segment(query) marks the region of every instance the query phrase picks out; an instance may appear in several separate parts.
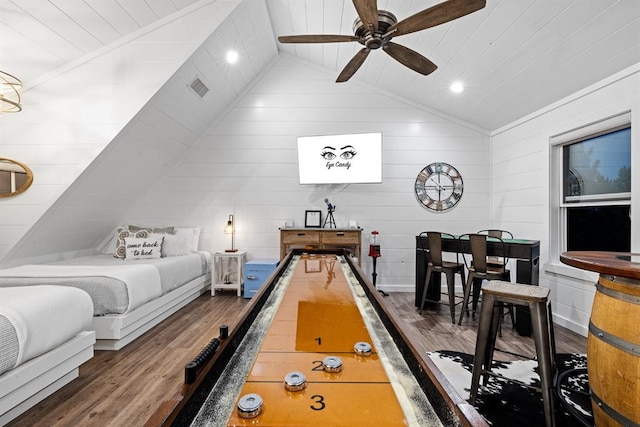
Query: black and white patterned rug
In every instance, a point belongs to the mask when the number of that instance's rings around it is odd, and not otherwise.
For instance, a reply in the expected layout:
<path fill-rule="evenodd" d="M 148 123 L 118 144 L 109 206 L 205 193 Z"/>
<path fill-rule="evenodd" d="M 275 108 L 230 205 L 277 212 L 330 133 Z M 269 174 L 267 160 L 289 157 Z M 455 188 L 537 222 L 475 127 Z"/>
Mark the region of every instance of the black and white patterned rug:
<path fill-rule="evenodd" d="M 542 397 L 541 392 L 517 383 L 490 376 L 487 386 L 480 389 L 476 402 L 476 407 L 482 416 L 493 426 L 539 427 L 545 425 Z M 593 425 L 586 370 L 586 355 L 559 353 L 556 358 L 563 386 L 560 390 L 564 404 L 558 404 L 556 421 L 558 426 L 577 427 Z M 468 399 L 473 365 L 473 355 L 450 351 L 429 352 L 430 359 L 436 364 L 464 400 Z M 493 361 L 492 371 L 502 376 L 534 386 L 541 387 L 536 360 L 517 360 L 510 362 Z M 583 418 L 580 422 L 576 417 Z"/>

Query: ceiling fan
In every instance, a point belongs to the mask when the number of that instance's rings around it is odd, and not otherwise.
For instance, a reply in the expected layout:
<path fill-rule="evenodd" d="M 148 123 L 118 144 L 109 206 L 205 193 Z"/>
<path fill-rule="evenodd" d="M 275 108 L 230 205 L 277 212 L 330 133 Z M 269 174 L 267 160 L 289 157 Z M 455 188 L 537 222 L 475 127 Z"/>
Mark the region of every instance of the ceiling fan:
<path fill-rule="evenodd" d="M 338 76 L 336 82 L 345 82 L 351 78 L 364 62 L 371 50 L 381 49 L 391 57 L 407 67 L 423 75 L 428 75 L 436 70 L 437 66 L 427 58 L 411 49 L 391 41 L 395 37 L 419 31 L 448 22 L 479 10 L 485 7 L 487 0 L 448 0 L 426 9 L 398 22 L 396 17 L 389 11 L 377 9 L 377 0 L 352 0 L 358 15 L 353 25 L 354 35 L 301 35 L 279 36 L 278 40 L 282 43 L 323 43 L 358 42 L 364 46 L 350 61 Z"/>

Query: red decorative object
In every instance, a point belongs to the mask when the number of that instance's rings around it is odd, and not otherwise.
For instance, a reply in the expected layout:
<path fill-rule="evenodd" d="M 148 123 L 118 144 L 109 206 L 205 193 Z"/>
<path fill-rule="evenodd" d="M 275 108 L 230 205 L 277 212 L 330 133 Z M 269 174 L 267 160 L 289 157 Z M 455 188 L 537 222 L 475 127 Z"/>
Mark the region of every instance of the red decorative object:
<path fill-rule="evenodd" d="M 379 232 L 373 230 L 369 238 L 370 242 L 369 255 L 372 259 L 373 268 L 372 275 L 372 282 L 375 288 L 376 284 L 377 272 L 376 273 L 377 262 L 377 258 L 381 256 L 380 246 L 378 243 Z M 388 296 L 385 292 L 381 290 L 378 291 L 384 296 Z"/>
<path fill-rule="evenodd" d="M 380 250 L 380 246 L 378 243 L 378 239 L 379 233 L 376 231 L 372 231 L 369 239 L 371 244 L 370 243 L 369 256 L 375 258 L 382 256 L 381 255 Z"/>

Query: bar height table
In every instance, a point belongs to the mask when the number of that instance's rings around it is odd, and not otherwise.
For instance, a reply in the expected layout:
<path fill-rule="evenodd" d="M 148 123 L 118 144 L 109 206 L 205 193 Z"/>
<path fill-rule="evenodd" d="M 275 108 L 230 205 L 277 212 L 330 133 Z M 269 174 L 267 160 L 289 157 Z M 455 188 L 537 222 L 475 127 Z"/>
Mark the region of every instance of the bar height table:
<path fill-rule="evenodd" d="M 539 285 L 539 267 L 540 245 L 539 240 L 517 239 L 503 239 L 506 253 L 502 253 L 501 246 L 498 242 L 487 240 L 487 255 L 492 256 L 505 256 L 516 261 L 516 273 L 515 282 L 523 284 Z M 415 257 L 416 279 L 415 286 L 416 290 L 415 305 L 419 307 L 421 303 L 420 299 L 423 293 L 426 275 L 426 266 L 429 259 L 428 251 L 423 251 L 422 248 L 428 248 L 428 238 L 416 236 L 416 253 Z M 530 315 L 527 307 L 516 307 L 516 331 L 523 336 L 531 336 L 531 324 Z M 452 252 L 461 251 L 467 253 L 471 253 L 469 241 L 449 238 L 442 238 L 442 252 Z M 440 300 L 440 275 L 434 275 L 431 279 L 428 299 L 436 301 Z M 419 239 L 424 239 L 421 243 Z"/>

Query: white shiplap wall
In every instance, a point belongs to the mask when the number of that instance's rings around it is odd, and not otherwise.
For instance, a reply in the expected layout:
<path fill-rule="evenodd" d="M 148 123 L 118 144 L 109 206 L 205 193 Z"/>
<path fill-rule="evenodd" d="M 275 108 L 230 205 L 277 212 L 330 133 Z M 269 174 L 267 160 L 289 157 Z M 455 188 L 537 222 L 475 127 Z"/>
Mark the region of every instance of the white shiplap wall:
<path fill-rule="evenodd" d="M 364 229 L 363 244 L 368 251 L 368 235 L 373 229 L 380 232 L 382 255 L 378 262 L 378 285 L 386 289 L 409 290 L 414 288 L 415 256 L 415 235 L 424 230 L 437 229 L 454 233 L 473 231 L 489 226 L 489 140 L 487 135 L 471 127 L 414 106 L 394 97 L 355 83 L 336 84 L 331 74 L 285 55 L 279 59 L 196 144 L 144 200 L 141 206 L 130 218 L 130 222 L 151 224 L 196 225 L 205 227 L 200 249 L 212 251 L 222 250 L 230 246 L 229 237 L 222 233 L 228 214 L 234 213 L 238 229 L 236 243 L 239 248 L 248 251 L 249 258 L 277 258 L 279 254 L 279 230 L 287 219 L 293 219 L 296 226 L 303 226 L 305 209 L 319 209 L 326 213 L 325 197 L 336 205 L 335 217 L 338 227 L 346 227 L 351 219 Z M 298 185 L 296 140 L 297 136 L 365 132 L 380 131 L 383 135 L 383 184 Z M 452 211 L 442 214 L 427 212 L 416 200 L 413 189 L 417 174 L 425 165 L 434 161 L 448 161 L 459 169 L 466 181 L 463 199 Z M 364 253 L 363 268 L 370 274 L 370 260 Z"/>
<path fill-rule="evenodd" d="M 632 121 L 632 183 L 640 182 L 640 126 L 635 125 L 640 122 L 640 63 L 539 112 L 495 132 L 492 136 L 492 181 L 491 189 L 493 197 L 492 216 L 496 226 L 512 230 L 518 236 L 541 240 L 541 268 L 540 285 L 551 287 L 554 304 L 553 309 L 556 322 L 586 336 L 597 275 L 569 267 L 559 262 L 556 246 L 559 240 L 550 224 L 550 212 L 553 207 L 550 197 L 551 192 L 550 171 L 550 137 L 626 112 L 631 111 Z M 632 186 L 632 250 L 638 251 L 640 247 L 640 236 L 638 232 L 640 219 L 640 189 Z"/>
<path fill-rule="evenodd" d="M 0 200 L 0 259 L 6 264 L 47 261 L 61 253 L 71 256 L 93 251 L 167 169 L 210 125 L 277 54 L 264 3 L 235 0 L 210 2 L 183 11 L 73 64 L 23 94 L 24 111 L 0 122 L 0 145 L 2 155 L 28 164 L 34 172 L 34 185 L 26 192 L 16 197 Z M 242 74 L 228 67 L 223 55 L 231 47 L 237 49 L 245 58 Z M 187 86 L 197 74 L 211 90 L 206 100 L 201 99 Z M 238 39 L 238 32 L 245 36 L 246 44 L 226 42 Z"/>

